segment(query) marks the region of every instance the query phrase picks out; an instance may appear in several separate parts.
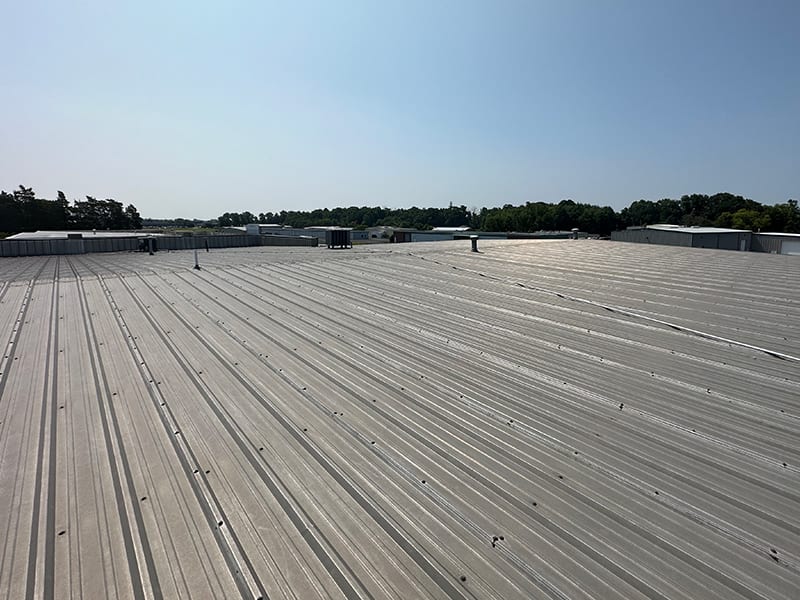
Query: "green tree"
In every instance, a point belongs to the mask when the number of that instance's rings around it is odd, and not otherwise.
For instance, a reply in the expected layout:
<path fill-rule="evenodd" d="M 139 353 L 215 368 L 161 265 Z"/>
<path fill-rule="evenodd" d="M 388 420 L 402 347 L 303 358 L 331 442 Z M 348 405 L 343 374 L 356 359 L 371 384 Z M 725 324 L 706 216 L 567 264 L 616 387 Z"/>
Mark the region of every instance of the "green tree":
<path fill-rule="evenodd" d="M 126 220 L 128 229 L 141 229 L 142 225 L 142 219 L 138 211 L 134 205 L 129 204 L 125 209 Z M 191 222 L 188 222 L 188 225 L 183 226 L 191 226 L 195 225 Z"/>
<path fill-rule="evenodd" d="M 657 203 L 644 199 L 633 202 L 629 207 L 622 209 L 620 216 L 624 226 L 639 226 L 650 225 L 662 222 L 660 209 Z"/>
<path fill-rule="evenodd" d="M 771 223 L 771 227 L 776 231 L 795 233 L 800 233 L 800 211 L 797 200 L 791 199 L 784 203 L 765 208 L 765 212 L 769 215 Z"/>
<path fill-rule="evenodd" d="M 637 200 L 617 214 L 612 208 L 563 200 L 556 204 L 540 202 L 481 209 L 450 205 L 445 208 L 427 208 L 413 207 L 393 210 L 383 207 L 341 207 L 308 211 L 287 211 L 259 213 L 257 217 L 251 213 L 225 213 L 217 219 L 221 226 L 240 225 L 255 221 L 299 227 L 315 225 L 334 225 L 354 227 L 372 227 L 378 225 L 427 229 L 438 226 L 468 226 L 486 231 L 511 231 L 530 232 L 540 230 L 566 230 L 576 227 L 594 234 L 604 234 L 621 227 L 662 223 L 693 225 L 715 225 L 727 227 L 768 228 L 778 231 L 800 231 L 800 213 L 794 200 L 772 207 L 766 207 L 750 199 L 724 192 L 712 195 L 698 194 L 685 195 L 679 200 L 664 198 L 657 201 Z"/>
<path fill-rule="evenodd" d="M 733 228 L 750 230 L 754 231 L 758 231 L 769 228 L 770 220 L 769 215 L 763 213 L 757 210 L 751 210 L 743 208 L 732 214 L 731 222 Z"/>

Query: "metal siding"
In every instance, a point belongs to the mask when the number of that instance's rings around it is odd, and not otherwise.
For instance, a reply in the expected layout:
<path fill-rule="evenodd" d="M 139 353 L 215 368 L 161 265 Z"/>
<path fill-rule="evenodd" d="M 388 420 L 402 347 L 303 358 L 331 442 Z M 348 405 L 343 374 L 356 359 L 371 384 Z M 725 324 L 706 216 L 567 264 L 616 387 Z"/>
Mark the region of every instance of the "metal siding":
<path fill-rule="evenodd" d="M 688 234 L 691 238 L 691 246 L 695 248 L 709 248 L 714 249 L 718 248 L 718 242 L 719 234 Z"/>
<path fill-rule="evenodd" d="M 795 254 L 797 246 L 800 241 L 796 235 L 777 235 L 753 234 L 752 248 L 754 251 L 774 253 L 775 254 Z"/>
<path fill-rule="evenodd" d="M 740 244 L 740 234 L 736 233 L 732 234 L 717 234 L 717 248 L 721 249 L 732 250 L 739 250 Z"/>
<path fill-rule="evenodd" d="M 69 239 L 64 241 L 64 245 L 66 253 L 71 254 L 83 254 L 85 251 L 85 241 L 82 239 Z"/>
<path fill-rule="evenodd" d="M 319 245 L 319 239 L 315 236 L 308 236 L 304 237 L 296 236 L 262 235 L 259 241 L 261 246 L 292 246 L 315 247 Z"/>
<path fill-rule="evenodd" d="M 781 238 L 776 236 L 763 236 L 759 234 L 753 234 L 752 239 L 752 250 L 757 252 L 780 253 Z"/>
<path fill-rule="evenodd" d="M 800 241 L 794 240 L 784 239 L 781 245 L 781 249 L 780 253 L 786 255 L 800 255 Z"/>
<path fill-rule="evenodd" d="M 638 243 L 663 245 L 678 246 L 692 246 L 692 235 L 687 233 L 664 230 L 638 229 L 634 230 L 625 230 L 617 232 L 613 232 L 611 238 L 615 241 L 622 241 Z"/>
<path fill-rule="evenodd" d="M 92 253 L 96 253 L 101 251 L 101 244 L 102 240 L 97 238 L 92 238 L 88 239 L 85 239 L 84 242 L 86 252 Z"/>
<path fill-rule="evenodd" d="M 440 241 L 453 240 L 454 234 L 453 232 L 445 233 L 435 233 L 415 232 L 411 232 L 411 242 L 419 242 Z"/>

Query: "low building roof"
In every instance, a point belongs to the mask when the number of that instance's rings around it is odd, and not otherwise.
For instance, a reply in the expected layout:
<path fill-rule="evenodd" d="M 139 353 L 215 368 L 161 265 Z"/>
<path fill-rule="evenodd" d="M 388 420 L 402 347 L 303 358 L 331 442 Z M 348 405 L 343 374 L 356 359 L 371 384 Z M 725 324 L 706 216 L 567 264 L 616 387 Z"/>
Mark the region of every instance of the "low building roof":
<path fill-rule="evenodd" d="M 645 228 L 656 230 L 673 231 L 682 233 L 699 234 L 715 234 L 738 233 L 751 233 L 751 230 L 747 230 L 715 227 L 691 226 L 682 226 L 670 224 L 656 224 L 652 225 L 649 225 Z"/>
<path fill-rule="evenodd" d="M 303 229 L 310 230 L 352 230 L 352 227 L 346 227 L 326 225 L 319 225 L 315 226 L 308 226 Z"/>
<path fill-rule="evenodd" d="M 758 232 L 758 235 L 760 235 L 786 237 L 800 238 L 800 233 L 794 233 L 772 232 Z"/>
<path fill-rule="evenodd" d="M 46 231 L 24 232 L 9 236 L 5 239 L 16 240 L 37 240 L 60 239 L 67 239 L 68 235 L 81 234 L 87 238 L 122 238 L 139 237 L 148 235 L 157 236 L 161 236 L 162 234 L 131 230 L 123 231 L 101 230 L 70 230 L 68 231 Z"/>

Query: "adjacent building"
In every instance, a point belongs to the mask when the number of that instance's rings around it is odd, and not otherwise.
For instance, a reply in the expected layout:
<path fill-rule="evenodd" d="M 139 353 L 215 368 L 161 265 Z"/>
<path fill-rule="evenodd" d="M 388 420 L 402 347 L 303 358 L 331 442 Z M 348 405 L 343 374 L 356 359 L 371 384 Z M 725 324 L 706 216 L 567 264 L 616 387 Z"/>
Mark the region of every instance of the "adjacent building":
<path fill-rule="evenodd" d="M 800 234 L 796 233 L 754 233 L 752 237 L 752 250 L 754 251 L 788 255 L 800 255 Z"/>
<path fill-rule="evenodd" d="M 746 230 L 711 227 L 686 227 L 668 224 L 656 224 L 639 227 L 631 227 L 625 230 L 612 232 L 611 237 L 612 241 L 620 241 L 690 247 L 747 251 L 751 249 L 752 231 Z"/>

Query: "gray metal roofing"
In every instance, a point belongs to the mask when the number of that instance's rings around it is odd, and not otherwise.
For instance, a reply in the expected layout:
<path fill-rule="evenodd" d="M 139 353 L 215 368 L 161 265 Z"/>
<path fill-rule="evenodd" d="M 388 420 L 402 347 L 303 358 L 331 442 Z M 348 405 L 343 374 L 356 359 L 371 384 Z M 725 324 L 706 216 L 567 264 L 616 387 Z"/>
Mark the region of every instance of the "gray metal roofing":
<path fill-rule="evenodd" d="M 571 240 L 567 241 L 481 241 L 481 253 L 469 253 L 467 242 L 370 246 L 349 250 L 253 248 L 201 253 L 202 271 L 194 271 L 192 253 L 118 254 L 0 259 L 0 330 L 7 336 L 0 371 L 0 598 L 172 598 L 725 598 L 800 598 L 800 361 L 800 261 L 778 255 Z"/>
<path fill-rule="evenodd" d="M 751 233 L 751 230 L 747 230 L 715 227 L 695 226 L 681 226 L 669 224 L 653 224 L 646 227 L 648 229 L 667 231 L 673 231 L 682 233 L 701 234 Z"/>
<path fill-rule="evenodd" d="M 795 233 L 773 232 L 758 232 L 757 235 L 768 236 L 777 236 L 791 238 L 800 238 L 800 233 Z"/>
<path fill-rule="evenodd" d="M 9 236 L 4 239 L 17 240 L 32 240 L 55 239 L 67 239 L 69 234 L 82 234 L 84 238 L 124 238 L 148 236 L 161 236 L 164 234 L 130 230 L 121 231 L 99 230 L 72 230 L 66 231 L 44 230 L 46 231 L 24 232 Z"/>

